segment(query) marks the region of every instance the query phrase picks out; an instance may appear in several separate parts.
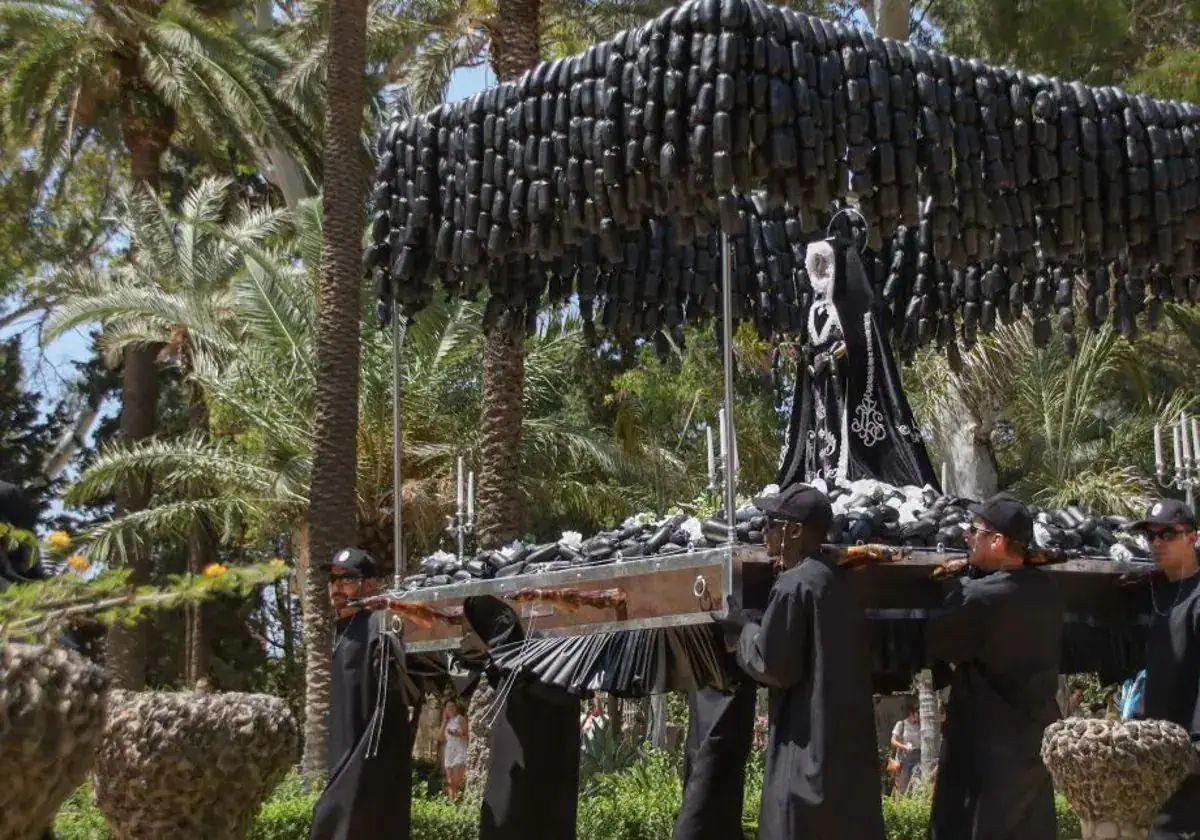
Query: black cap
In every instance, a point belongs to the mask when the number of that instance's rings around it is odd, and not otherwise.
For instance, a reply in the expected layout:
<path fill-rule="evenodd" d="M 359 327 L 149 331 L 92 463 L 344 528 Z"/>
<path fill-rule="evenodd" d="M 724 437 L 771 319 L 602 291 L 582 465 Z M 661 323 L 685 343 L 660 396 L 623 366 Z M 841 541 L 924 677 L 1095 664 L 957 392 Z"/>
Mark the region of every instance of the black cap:
<path fill-rule="evenodd" d="M 1145 518 L 1134 523 L 1129 529 L 1133 531 L 1144 531 L 1156 527 L 1165 527 L 1182 526 L 1193 528 L 1197 527 L 1197 520 L 1193 512 L 1185 502 L 1175 499 L 1163 499 L 1154 503 L 1147 512 Z"/>
<path fill-rule="evenodd" d="M 832 507 L 827 496 L 811 486 L 797 483 L 782 489 L 779 493 L 755 499 L 754 503 L 769 519 L 812 525 L 827 531 L 832 523 L 833 517 Z"/>
<path fill-rule="evenodd" d="M 968 506 L 970 512 L 987 523 L 993 530 L 1011 540 L 1024 546 L 1030 546 L 1033 542 L 1033 517 L 1023 503 L 1007 493 L 1000 493 L 981 503 Z"/>
<path fill-rule="evenodd" d="M 336 553 L 331 562 L 326 565 L 329 570 L 340 569 L 344 575 L 368 578 L 374 578 L 379 576 L 379 569 L 373 558 L 365 551 L 355 548 L 345 548 Z"/>

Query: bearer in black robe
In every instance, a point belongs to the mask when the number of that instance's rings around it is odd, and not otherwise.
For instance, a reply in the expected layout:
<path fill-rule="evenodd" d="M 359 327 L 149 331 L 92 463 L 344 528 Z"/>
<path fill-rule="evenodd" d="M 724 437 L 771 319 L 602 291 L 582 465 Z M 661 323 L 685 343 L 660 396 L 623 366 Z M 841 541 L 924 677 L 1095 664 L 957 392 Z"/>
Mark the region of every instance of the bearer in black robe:
<path fill-rule="evenodd" d="M 1173 721 L 1189 731 L 1193 744 L 1200 750 L 1200 568 L 1197 557 L 1199 534 L 1195 516 L 1188 506 L 1176 499 L 1158 501 L 1135 527 L 1148 537 L 1164 580 L 1153 581 L 1152 592 L 1154 613 L 1148 647 L 1143 706 L 1144 718 Z M 1150 840 L 1182 840 L 1200 837 L 1200 773 L 1191 773 L 1173 794 L 1156 819 L 1150 832 Z"/>
<path fill-rule="evenodd" d="M 938 686 L 950 683 L 945 736 L 933 801 L 930 840 L 1054 840 L 1057 833 L 1051 778 L 1040 757 L 1043 730 L 1060 716 L 1056 699 L 1063 619 L 1063 599 L 1047 573 L 1025 563 L 1026 551 L 1033 538 L 1033 520 L 1027 509 L 1013 497 L 1002 494 L 970 509 L 975 517 L 970 537 L 969 578 L 951 581 L 946 601 L 927 623 L 926 646 Z"/>
<path fill-rule="evenodd" d="M 376 594 L 378 569 L 371 556 L 356 548 L 339 551 L 330 565 L 329 591 L 336 619 L 328 756 L 331 770 L 329 781 L 314 809 L 310 840 L 409 840 L 411 811 L 411 730 L 409 706 L 416 691 L 405 671 L 405 657 L 402 642 L 389 626 L 392 618 L 386 611 L 370 612 L 356 608 L 350 602 Z"/>
<path fill-rule="evenodd" d="M 784 458 L 776 480 L 781 489 L 793 483 L 821 479 L 830 484 L 868 478 L 892 484 L 940 487 L 920 432 L 907 401 L 891 349 L 882 335 L 879 306 L 855 244 L 841 236 L 810 243 L 805 265 L 814 292 L 806 329 L 806 348 L 798 370 Z"/>
<path fill-rule="evenodd" d="M 673 840 L 727 840 L 741 837 L 746 764 L 752 747 L 757 685 L 744 674 L 730 674 L 728 689 L 706 688 L 688 693 L 689 721 L 685 750 L 682 806 L 674 827 Z M 730 671 L 738 671 L 736 662 L 730 661 Z"/>
<path fill-rule="evenodd" d="M 11 585 L 43 579 L 47 576 L 36 550 L 23 545 L 7 548 L 0 543 L 0 592 L 4 591 Z M 15 529 L 32 533 L 37 526 L 38 514 L 37 509 L 27 493 L 17 486 L 5 481 L 0 481 L 0 523 Z"/>
<path fill-rule="evenodd" d="M 491 665 L 486 674 L 495 691 L 488 774 L 482 801 L 479 840 L 574 840 L 576 833 L 580 754 L 579 697 L 555 686 L 546 685 L 523 673 L 504 673 Z M 468 622 L 490 651 L 504 645 L 523 643 L 527 638 L 516 613 L 502 601 L 489 595 L 466 599 L 463 610 Z"/>
<path fill-rule="evenodd" d="M 739 664 L 752 678 L 770 687 L 769 735 L 759 823 L 759 840 L 881 840 L 885 838 L 866 620 L 849 571 L 841 569 L 821 547 L 834 518 L 828 498 L 810 486 L 795 484 L 774 495 L 754 502 L 768 518 L 765 535 L 769 556 L 785 568 L 774 583 L 761 621 L 749 620 L 735 607 L 730 610 L 730 622 L 742 622 L 737 651 Z"/>

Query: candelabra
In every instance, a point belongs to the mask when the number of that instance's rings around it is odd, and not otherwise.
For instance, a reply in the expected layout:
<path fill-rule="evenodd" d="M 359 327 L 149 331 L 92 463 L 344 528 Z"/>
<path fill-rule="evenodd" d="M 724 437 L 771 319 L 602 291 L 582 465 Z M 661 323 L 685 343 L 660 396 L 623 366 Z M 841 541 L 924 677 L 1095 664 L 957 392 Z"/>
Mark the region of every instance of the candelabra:
<path fill-rule="evenodd" d="M 1165 487 L 1183 491 L 1188 504 L 1195 509 L 1196 491 L 1200 484 L 1200 418 L 1192 417 L 1186 412 L 1181 412 L 1176 422 L 1168 424 L 1172 437 L 1173 463 L 1173 474 L 1168 473 L 1164 457 L 1163 432 L 1162 426 L 1156 424 L 1154 431 L 1156 473 L 1159 483 Z"/>
<path fill-rule="evenodd" d="M 733 494 L 727 493 L 727 477 L 732 474 L 734 487 L 736 491 L 738 463 L 736 434 L 730 435 L 731 430 L 727 426 L 726 411 L 723 406 L 719 411 L 718 422 L 720 443 L 719 454 L 714 442 L 714 431 L 711 425 L 706 428 L 707 440 L 708 492 L 718 499 L 725 498 L 726 505 Z M 728 469 L 732 465 L 732 470 Z"/>
<path fill-rule="evenodd" d="M 468 473 L 466 485 L 464 489 L 464 463 L 461 457 L 457 460 L 457 488 L 455 513 L 447 518 L 446 532 L 455 537 L 457 545 L 457 557 L 464 559 L 468 537 L 473 533 L 475 524 L 474 506 L 475 500 L 474 475 L 473 471 Z"/>

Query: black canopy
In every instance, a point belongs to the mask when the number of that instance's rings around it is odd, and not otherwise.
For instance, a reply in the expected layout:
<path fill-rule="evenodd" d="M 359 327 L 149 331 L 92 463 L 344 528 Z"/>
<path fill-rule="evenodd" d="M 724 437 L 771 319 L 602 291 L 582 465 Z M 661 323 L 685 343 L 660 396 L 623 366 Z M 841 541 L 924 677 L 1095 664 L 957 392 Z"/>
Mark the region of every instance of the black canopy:
<path fill-rule="evenodd" d="M 1124 334 L 1134 333 L 1139 312 L 1154 326 L 1162 301 L 1200 301 L 1196 262 L 1200 231 L 1200 107 L 999 68 L 902 44 L 753 0 L 692 0 L 577 56 L 542 64 L 521 79 L 390 124 L 380 138 L 376 214 L 365 266 L 380 275 L 380 297 L 411 315 L 441 290 L 467 298 L 489 290 L 489 322 L 506 309 L 533 313 L 539 304 L 577 294 L 583 316 L 608 330 L 650 338 L 717 311 L 720 274 L 717 229 L 734 240 L 735 317 L 752 320 L 764 334 L 800 332 L 808 289 L 799 252 L 813 236 L 824 236 L 826 219 L 839 200 L 853 199 L 867 218 L 868 270 L 893 314 L 891 329 L 903 348 L 973 341 L 975 331 L 1028 311 L 1040 342 L 1049 341 L 1053 322 L 1070 337 L 1079 309 L 1090 327 L 1111 319 Z"/>

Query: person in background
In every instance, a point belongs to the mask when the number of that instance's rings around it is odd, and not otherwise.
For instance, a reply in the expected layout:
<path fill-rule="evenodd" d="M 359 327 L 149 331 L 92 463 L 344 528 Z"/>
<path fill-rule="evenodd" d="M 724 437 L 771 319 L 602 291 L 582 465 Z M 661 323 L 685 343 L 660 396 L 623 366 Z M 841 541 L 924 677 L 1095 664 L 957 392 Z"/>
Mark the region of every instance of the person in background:
<path fill-rule="evenodd" d="M 970 508 L 974 518 L 970 534 L 969 573 L 966 579 L 951 579 L 943 606 L 931 616 L 926 629 L 926 646 L 937 685 L 950 684 L 945 737 L 933 800 L 929 837 L 933 840 L 1054 840 L 1057 834 L 1052 782 L 1040 756 L 1043 730 L 1060 715 L 1057 696 L 1064 604 L 1055 584 L 1045 572 L 1024 562 L 1033 536 L 1033 518 L 1023 504 L 1005 493 Z"/>
<path fill-rule="evenodd" d="M 738 664 L 752 679 L 770 687 L 769 732 L 760 813 L 758 840 L 881 840 L 885 838 L 866 619 L 852 576 L 822 547 L 834 516 L 827 496 L 807 485 L 794 484 L 777 494 L 754 500 L 767 519 L 764 538 L 770 559 L 784 570 L 775 581 L 760 621 L 752 618 L 732 600 L 725 624 L 741 628 L 736 638 Z"/>
<path fill-rule="evenodd" d="M 355 603 L 377 594 L 379 569 L 368 553 L 352 548 L 339 551 L 329 565 L 329 593 L 335 620 L 328 754 L 330 763 L 330 779 L 314 809 L 310 840 L 358 840 L 369 837 L 378 840 L 409 840 L 411 817 L 411 727 L 409 706 L 418 695 L 406 671 L 404 648 L 398 636 L 389 631 L 390 616 L 387 611 L 368 612 Z"/>
<path fill-rule="evenodd" d="M 591 743 L 597 736 L 602 734 L 603 730 L 608 726 L 609 720 L 599 696 L 594 694 L 591 700 L 586 712 L 581 715 L 580 722 L 581 744 Z"/>
<path fill-rule="evenodd" d="M 442 745 L 442 759 L 446 782 L 445 791 L 448 799 L 455 802 L 462 793 L 465 786 L 465 779 L 469 739 L 469 722 L 461 707 L 452 699 L 447 699 L 443 708 L 442 726 L 439 735 L 439 741 Z"/>
<path fill-rule="evenodd" d="M 1153 582 L 1151 590 L 1153 614 L 1149 637 L 1142 706 L 1142 717 L 1175 722 L 1188 731 L 1195 746 L 1200 750 L 1200 564 L 1197 557 L 1199 534 L 1196 516 L 1186 504 L 1173 498 L 1155 502 L 1144 518 L 1131 528 L 1145 535 L 1152 548 L 1161 578 Z M 1153 824 L 1149 835 L 1152 840 L 1194 840 L 1200 836 L 1200 773 L 1192 772 L 1167 802 Z"/>
<path fill-rule="evenodd" d="M 920 764 L 921 756 L 919 713 L 915 707 L 909 707 L 904 718 L 897 722 L 892 731 L 890 743 L 900 767 L 895 781 L 894 794 L 899 796 L 907 793 L 915 768 Z"/>

